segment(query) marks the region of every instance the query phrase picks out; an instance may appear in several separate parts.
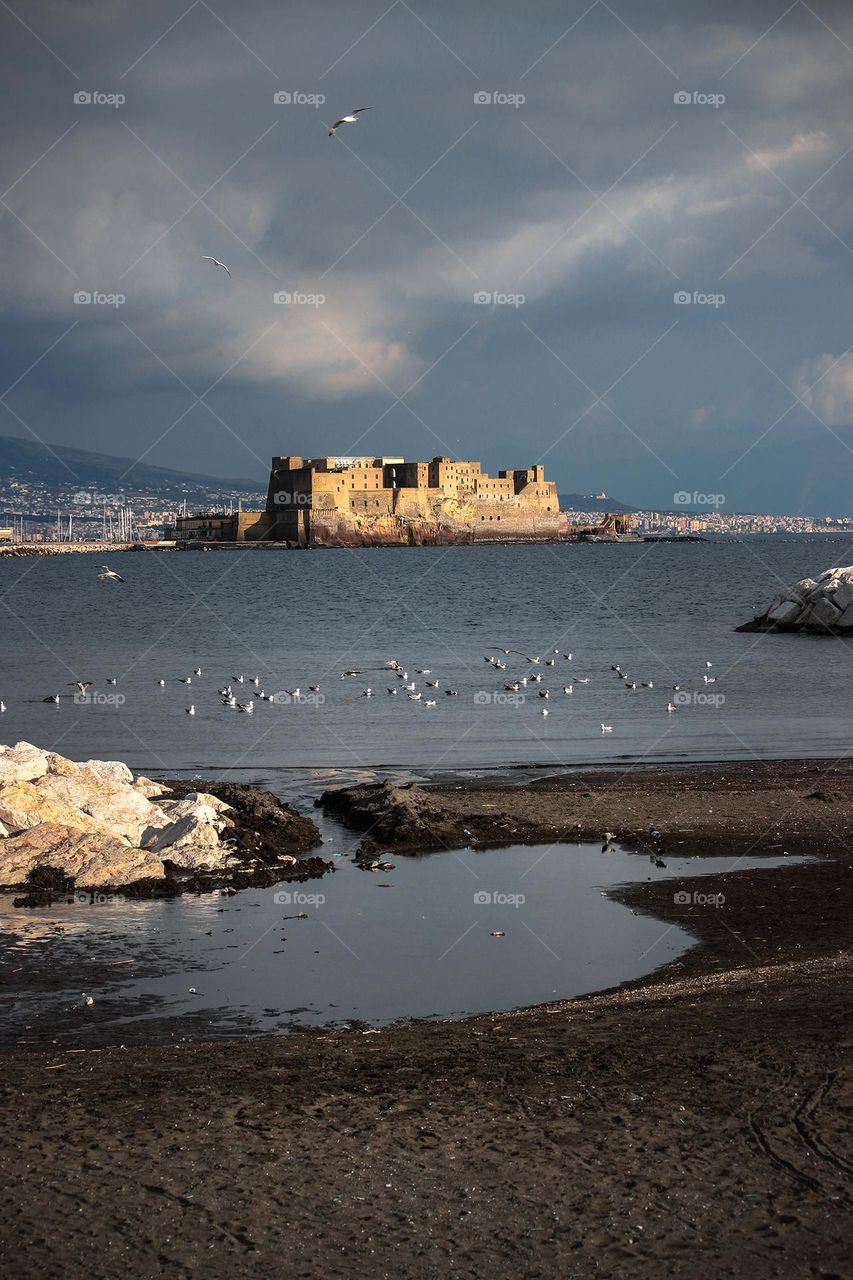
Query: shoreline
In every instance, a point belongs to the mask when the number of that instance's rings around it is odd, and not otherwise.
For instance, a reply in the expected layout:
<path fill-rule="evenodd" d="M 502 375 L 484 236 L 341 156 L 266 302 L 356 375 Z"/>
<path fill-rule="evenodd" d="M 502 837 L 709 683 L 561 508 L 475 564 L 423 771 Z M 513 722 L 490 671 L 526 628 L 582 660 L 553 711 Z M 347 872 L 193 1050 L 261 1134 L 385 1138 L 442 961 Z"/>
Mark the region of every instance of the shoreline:
<path fill-rule="evenodd" d="M 467 845 L 476 848 L 576 840 L 600 840 L 606 830 L 621 843 L 646 852 L 726 855 L 745 851 L 804 854 L 849 852 L 848 837 L 853 841 L 853 761 L 801 759 L 738 762 L 582 768 L 522 782 L 443 775 L 441 780 L 418 783 L 367 782 L 323 792 L 316 805 L 364 836 L 361 847 L 367 852 L 381 850 L 414 856 Z"/>
<path fill-rule="evenodd" d="M 786 766 L 720 765 L 580 772 L 516 786 L 460 780 L 417 787 L 454 820 L 464 811 L 490 820 L 495 797 L 523 823 L 531 799 L 546 810 L 540 832 L 595 793 L 596 823 L 603 795 L 630 811 L 623 826 L 640 834 L 649 805 L 699 796 L 664 842 L 693 841 L 697 856 L 748 850 L 747 818 L 760 823 L 769 813 L 791 852 L 810 852 L 809 863 L 627 884 L 610 892 L 628 908 L 695 934 L 698 945 L 646 977 L 598 994 L 463 1019 L 175 1045 L 14 1051 L 2 1054 L 5 1139 L 0 1148 L 6 1204 L 0 1216 L 0 1242 L 19 1256 L 21 1277 L 148 1277 L 162 1265 L 188 1275 L 202 1255 L 209 1277 L 276 1273 L 296 1240 L 312 1239 L 310 1259 L 286 1265 L 297 1276 L 432 1277 L 449 1269 L 465 1277 L 675 1277 L 842 1275 L 850 1249 L 841 1209 L 852 1193 L 843 1098 L 853 1096 L 846 1045 L 853 1012 L 853 959 L 849 951 L 853 869 L 849 846 L 853 765 L 796 760 Z M 714 795 L 717 837 L 697 824 L 699 805 Z M 819 826 L 807 806 L 818 806 L 833 839 L 820 844 Z M 794 788 L 789 814 L 778 800 Z M 15 1189 L 28 1179 L 23 1205 Z M 720 891 L 724 906 L 706 905 Z M 830 799 L 805 800 L 816 789 Z"/>

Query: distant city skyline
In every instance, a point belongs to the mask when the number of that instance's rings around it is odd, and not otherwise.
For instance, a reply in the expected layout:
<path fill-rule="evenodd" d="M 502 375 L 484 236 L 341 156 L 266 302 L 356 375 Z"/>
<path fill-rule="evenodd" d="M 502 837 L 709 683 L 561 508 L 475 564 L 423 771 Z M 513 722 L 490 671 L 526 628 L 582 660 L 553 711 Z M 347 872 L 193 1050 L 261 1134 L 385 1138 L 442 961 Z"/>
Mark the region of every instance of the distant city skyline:
<path fill-rule="evenodd" d="M 853 238 L 853 7 L 838 0 L 752 0 L 539 3 L 333 0 L 319 9 L 264 0 L 180 7 L 163 0 L 137 7 L 30 0 L 24 15 L 0 6 L 2 126 L 0 433 L 135 457 L 164 467 L 262 479 L 273 453 L 367 452 L 480 459 L 487 470 L 543 463 L 562 492 L 606 492 L 648 509 L 672 507 L 679 492 L 723 494 L 726 510 L 853 514 L 853 359 L 849 301 Z M 372 109 L 328 138 L 328 127 L 357 104 Z"/>

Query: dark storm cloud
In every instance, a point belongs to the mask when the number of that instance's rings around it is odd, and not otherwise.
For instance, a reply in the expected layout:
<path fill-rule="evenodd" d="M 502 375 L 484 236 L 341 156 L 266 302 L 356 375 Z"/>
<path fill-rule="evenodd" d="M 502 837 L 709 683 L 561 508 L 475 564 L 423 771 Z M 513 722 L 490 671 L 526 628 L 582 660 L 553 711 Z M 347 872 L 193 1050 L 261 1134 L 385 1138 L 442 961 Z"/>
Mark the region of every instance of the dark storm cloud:
<path fill-rule="evenodd" d="M 853 460 L 853 365 L 850 330 L 853 18 L 844 4 L 578 3 L 260 3 L 32 4 L 0 13 L 3 45 L 2 107 L 7 133 L 2 170 L 3 388 L 15 382 L 0 430 L 139 456 L 167 465 L 259 474 L 271 452 L 380 451 L 474 455 L 493 467 L 542 458 L 563 489 L 604 488 L 644 503 L 670 505 L 675 489 L 726 492 L 729 506 L 849 511 Z M 330 141 L 325 126 L 353 105 L 374 109 Z M 125 295 L 123 305 L 74 304 L 76 291 Z M 124 103 L 74 103 L 75 92 L 125 97 Z M 228 263 L 232 278 L 200 259 L 206 252 Z M 275 92 L 326 99 L 275 104 Z M 275 304 L 278 291 L 309 300 Z M 514 300 L 481 305 L 481 292 Z"/>

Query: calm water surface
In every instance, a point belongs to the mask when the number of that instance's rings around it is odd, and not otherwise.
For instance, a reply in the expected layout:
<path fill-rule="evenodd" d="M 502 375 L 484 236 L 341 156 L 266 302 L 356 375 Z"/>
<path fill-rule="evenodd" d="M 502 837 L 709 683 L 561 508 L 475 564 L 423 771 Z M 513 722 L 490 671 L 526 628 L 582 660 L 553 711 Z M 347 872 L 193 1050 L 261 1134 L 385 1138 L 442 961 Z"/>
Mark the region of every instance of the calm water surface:
<path fill-rule="evenodd" d="M 24 738 L 77 757 L 116 757 L 146 771 L 223 769 L 239 778 L 270 770 L 487 767 L 529 763 L 554 766 L 642 757 L 648 761 L 842 754 L 853 739 L 850 642 L 812 637 L 738 635 L 732 629 L 783 584 L 853 558 L 853 542 L 840 538 L 782 536 L 702 543 L 382 549 L 303 552 L 126 553 L 109 558 L 126 584 L 99 583 L 91 555 L 0 561 L 3 656 L 0 693 L 8 708 L 0 723 L 3 741 Z M 221 708 L 215 689 L 239 673 L 258 676 L 268 694 L 320 684 L 320 697 L 284 705 L 261 704 L 251 717 Z M 506 674 L 491 669 L 483 657 L 496 645 L 547 658 L 555 648 L 574 655 L 551 669 L 509 654 Z M 425 695 L 420 704 L 384 692 L 396 682 L 380 668 L 392 656 L 402 661 Z M 523 702 L 503 701 L 506 678 L 542 670 L 543 684 L 526 690 Z M 97 702 L 76 707 L 68 681 L 93 680 Z M 610 670 L 611 662 L 655 688 L 627 692 Z M 673 684 L 680 684 L 687 704 L 667 715 Z M 185 688 L 178 680 L 198 665 L 204 675 Z M 560 691 L 573 677 L 588 677 L 568 698 Z M 65 695 L 58 707 L 39 701 L 54 691 Z M 352 680 L 339 677 L 348 667 L 364 673 Z M 425 678 L 442 682 L 434 694 L 425 688 Z M 536 692 L 550 688 L 547 704 Z"/>
<path fill-rule="evenodd" d="M 732 628 L 789 581 L 853 560 L 853 543 L 840 538 L 779 537 L 683 544 L 508 546 L 307 552 L 135 553 L 109 557 L 126 582 L 100 584 L 92 556 L 0 561 L 2 742 L 25 739 L 74 757 L 121 758 L 137 771 L 257 780 L 316 817 L 312 801 L 322 788 L 364 778 L 525 767 L 533 775 L 583 764 L 844 755 L 853 740 L 850 645 L 833 639 L 736 634 Z M 717 870 L 714 862 L 656 868 L 636 855 L 567 845 L 402 859 L 389 875 L 359 872 L 349 860 L 358 838 L 324 821 L 325 853 L 340 869 L 320 881 L 236 896 L 27 912 L 0 898 L 0 957 L 12 981 L 0 1008 L 0 1029 L 5 1045 L 181 1040 L 504 1009 L 600 989 L 651 972 L 692 945 L 689 933 L 634 914 L 603 895 L 608 886 L 638 878 Z M 235 689 L 248 700 L 256 673 L 267 694 L 320 684 L 319 696 L 257 706 L 251 716 L 222 708 L 215 690 L 241 672 L 248 681 Z M 383 666 L 393 656 L 404 664 L 423 696 L 413 703 Z M 542 657 L 538 667 L 511 653 L 502 674 L 483 660 L 496 646 Z M 504 682 L 538 670 L 544 680 L 507 699 Z M 610 670 L 612 662 L 653 687 L 627 691 Z M 94 700 L 75 705 L 69 681 L 92 680 Z M 178 681 L 199 665 L 203 674 L 186 687 Z M 494 895 L 524 895 L 524 903 L 494 902 Z M 275 893 L 309 894 L 287 905 Z M 40 700 L 56 691 L 64 695 L 58 707 Z"/>

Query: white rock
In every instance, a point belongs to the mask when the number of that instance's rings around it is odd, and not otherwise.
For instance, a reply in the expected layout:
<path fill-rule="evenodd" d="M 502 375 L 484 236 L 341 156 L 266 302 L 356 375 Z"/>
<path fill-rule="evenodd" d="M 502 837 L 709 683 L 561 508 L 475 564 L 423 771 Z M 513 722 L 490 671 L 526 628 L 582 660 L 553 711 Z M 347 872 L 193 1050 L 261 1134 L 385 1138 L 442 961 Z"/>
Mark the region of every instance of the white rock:
<path fill-rule="evenodd" d="M 57 802 L 65 804 L 91 819 L 99 831 L 123 838 L 132 844 L 139 845 L 143 830 L 164 825 L 167 820 L 161 809 L 153 804 L 143 795 L 125 782 L 114 784 L 92 771 L 85 765 L 77 774 L 69 775 L 50 774 L 35 783 L 35 791 L 47 803 Z M 80 823 L 87 830 L 89 823 Z"/>
<path fill-rule="evenodd" d="M 0 886 L 15 887 L 24 883 L 29 873 L 38 866 L 56 867 L 72 878 L 80 888 L 120 887 L 148 877 L 163 878 L 166 873 L 162 861 L 149 851 L 131 847 L 114 837 L 95 832 L 87 832 L 64 824 L 42 823 L 23 833 L 0 842 Z"/>
<path fill-rule="evenodd" d="M 221 820 L 205 821 L 203 816 L 196 814 L 187 814 L 173 822 L 169 822 L 158 830 L 151 830 L 144 833 L 142 839 L 146 848 L 159 852 L 168 852 L 170 857 L 176 851 L 186 847 L 195 847 L 211 850 L 220 848 L 220 836 Z"/>
<path fill-rule="evenodd" d="M 0 746 L 0 783 L 16 781 L 33 782 L 48 772 L 48 763 L 45 753 L 29 743 L 21 742 L 12 747 Z"/>
<path fill-rule="evenodd" d="M 835 627 L 841 615 L 840 611 L 828 598 L 822 598 L 811 604 L 801 619 L 803 626 L 828 627 Z"/>
<path fill-rule="evenodd" d="M 849 577 L 842 578 L 836 586 L 832 597 L 833 601 L 838 608 L 843 611 L 847 609 L 853 602 L 853 574 Z"/>
<path fill-rule="evenodd" d="M 107 782 L 115 784 L 132 784 L 134 780 L 132 772 L 127 765 L 119 761 L 88 760 L 82 763 L 82 767 Z"/>
<path fill-rule="evenodd" d="M 189 815 L 197 814 L 210 821 L 210 815 L 216 816 L 220 813 L 230 810 L 231 806 L 211 794 L 199 792 L 192 792 L 178 800 L 166 803 L 161 806 L 170 819 L 175 819 Z"/>
<path fill-rule="evenodd" d="M 766 616 L 767 622 L 782 625 L 789 625 L 799 616 L 802 611 L 802 604 L 792 601 L 784 601 L 769 610 Z"/>
<path fill-rule="evenodd" d="M 133 783 L 133 787 L 148 799 L 154 799 L 168 793 L 169 789 L 162 784 L 142 775 L 138 775 Z"/>
<path fill-rule="evenodd" d="M 804 603 L 814 589 L 817 585 L 814 579 L 806 578 L 795 583 L 784 592 L 783 598 Z"/>

